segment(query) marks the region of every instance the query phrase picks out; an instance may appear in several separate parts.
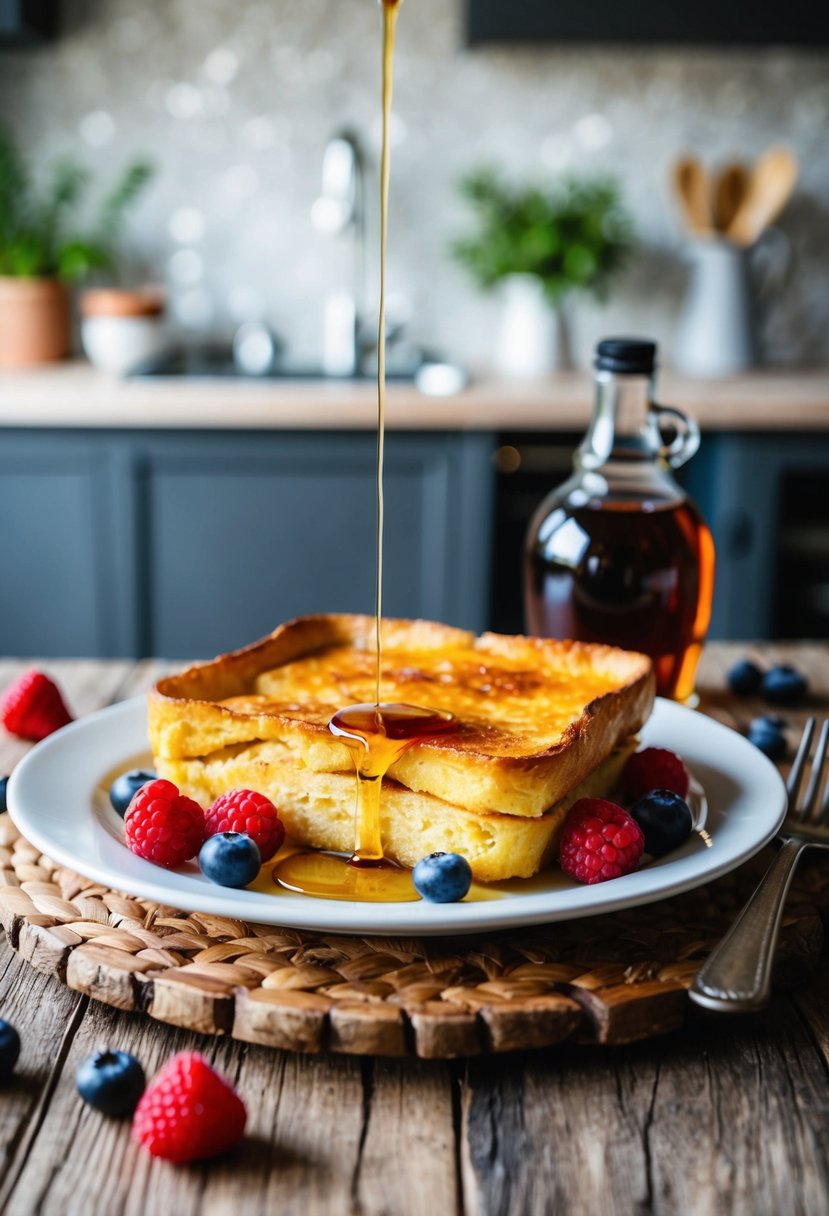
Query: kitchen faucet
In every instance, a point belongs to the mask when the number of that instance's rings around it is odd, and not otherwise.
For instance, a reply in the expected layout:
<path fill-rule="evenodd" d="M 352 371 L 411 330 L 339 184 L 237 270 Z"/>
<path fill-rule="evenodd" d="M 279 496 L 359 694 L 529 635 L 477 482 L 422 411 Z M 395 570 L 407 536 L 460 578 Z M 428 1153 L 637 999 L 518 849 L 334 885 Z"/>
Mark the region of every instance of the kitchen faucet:
<path fill-rule="evenodd" d="M 338 245 L 333 263 L 338 282 L 326 298 L 323 324 L 323 367 L 326 374 L 343 376 L 356 375 L 361 369 L 363 351 L 360 336 L 365 304 L 365 230 L 365 161 L 358 138 L 350 131 L 343 131 L 328 142 L 323 157 L 321 194 L 313 204 L 311 218 L 316 230 L 333 238 Z"/>

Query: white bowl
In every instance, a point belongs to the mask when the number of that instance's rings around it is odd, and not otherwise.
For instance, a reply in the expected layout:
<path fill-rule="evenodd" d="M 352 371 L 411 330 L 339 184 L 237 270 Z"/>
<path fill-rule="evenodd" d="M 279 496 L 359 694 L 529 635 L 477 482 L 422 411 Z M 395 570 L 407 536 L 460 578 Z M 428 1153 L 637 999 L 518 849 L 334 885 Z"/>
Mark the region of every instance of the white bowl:
<path fill-rule="evenodd" d="M 167 333 L 165 321 L 161 316 L 90 316 L 82 319 L 80 332 L 83 349 L 92 364 L 99 369 L 122 377 L 139 364 L 160 352 L 167 344 Z"/>

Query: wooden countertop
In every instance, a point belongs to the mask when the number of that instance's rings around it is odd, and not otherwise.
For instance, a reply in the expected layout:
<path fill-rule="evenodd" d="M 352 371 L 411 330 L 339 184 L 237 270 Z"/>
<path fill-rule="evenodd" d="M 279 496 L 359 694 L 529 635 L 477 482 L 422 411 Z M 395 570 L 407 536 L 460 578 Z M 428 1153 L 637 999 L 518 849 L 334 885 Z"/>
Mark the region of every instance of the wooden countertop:
<path fill-rule="evenodd" d="M 15 1075 L 0 1095 L 1 1210 L 13 1214 L 108 1216 L 167 1212 L 254 1216 L 270 1211 L 325 1216 L 358 1211 L 364 1216 L 393 1212 L 412 1216 L 571 1213 L 757 1213 L 825 1212 L 829 1193 L 829 1158 L 825 1114 L 829 1100 L 829 970 L 825 956 L 814 979 L 794 992 L 778 993 L 767 1012 L 751 1017 L 701 1015 L 680 1031 L 630 1047 L 558 1049 L 446 1062 L 287 1053 L 183 1030 L 97 1003 L 33 968 L 0 936 L 0 1010 L 21 1031 L 22 1053 Z M 151 1158 L 130 1139 L 129 1121 L 106 1119 L 83 1105 L 75 1092 L 75 1070 L 86 1055 L 107 1045 L 134 1053 L 151 1077 L 177 1050 L 198 1049 L 238 1086 L 251 1115 L 245 1142 L 222 1159 L 181 1169 Z M 146 689 L 158 665 L 49 661 L 45 666 L 60 680 L 77 714 Z M 703 708 L 728 722 L 742 721 L 760 706 L 735 702 L 724 689 L 723 671 L 744 646 L 707 646 L 699 679 Z M 829 690 L 829 649 L 825 645 L 750 648 L 768 661 L 792 661 L 808 669 L 815 693 L 809 712 L 825 712 Z M 0 732 L 0 772 L 8 771 L 27 747 Z M 21 673 L 23 662 L 0 661 L 0 689 Z M 50 924 L 63 915 L 60 907 L 49 906 Z M 801 714 L 788 714 L 793 739 Z"/>
<path fill-rule="evenodd" d="M 78 361 L 33 370 L 0 373 L 0 427 L 264 429 L 374 429 L 377 408 L 373 384 L 314 381 L 161 378 L 118 381 Z M 388 426 L 395 430 L 583 430 L 589 417 L 592 390 L 589 371 L 560 374 L 547 380 L 523 382 L 479 381 L 451 398 L 424 397 L 414 386 L 390 385 L 388 395 Z M 770 431 L 829 431 L 829 369 L 792 372 L 766 371 L 719 381 L 696 380 L 666 372 L 659 381 L 659 399 L 690 412 L 705 430 Z"/>

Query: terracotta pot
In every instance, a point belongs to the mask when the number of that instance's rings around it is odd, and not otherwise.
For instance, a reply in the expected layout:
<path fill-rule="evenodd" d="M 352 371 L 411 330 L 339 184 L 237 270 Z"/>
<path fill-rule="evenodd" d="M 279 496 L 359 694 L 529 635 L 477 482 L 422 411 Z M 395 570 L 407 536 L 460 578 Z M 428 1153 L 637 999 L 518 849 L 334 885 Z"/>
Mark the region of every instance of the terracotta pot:
<path fill-rule="evenodd" d="M 94 288 L 84 291 L 80 298 L 80 311 L 83 317 L 106 317 L 160 316 L 164 311 L 166 301 L 162 292 L 149 288 L 141 289 Z"/>
<path fill-rule="evenodd" d="M 51 279 L 36 279 L 0 277 L 0 368 L 26 367 L 61 359 L 67 356 L 70 346 L 70 312 L 68 291 L 61 282 Z"/>

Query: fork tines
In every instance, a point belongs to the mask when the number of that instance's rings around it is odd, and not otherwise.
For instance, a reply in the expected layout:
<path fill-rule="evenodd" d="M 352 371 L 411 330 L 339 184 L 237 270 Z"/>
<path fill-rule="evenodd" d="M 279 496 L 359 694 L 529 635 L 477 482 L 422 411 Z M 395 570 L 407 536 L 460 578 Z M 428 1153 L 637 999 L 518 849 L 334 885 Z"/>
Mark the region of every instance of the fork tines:
<path fill-rule="evenodd" d="M 829 814 L 829 783 L 819 804 L 818 798 L 826 771 L 827 750 L 829 746 L 829 720 L 823 720 L 814 754 L 811 760 L 811 768 L 803 800 L 798 805 L 798 796 L 807 764 L 816 726 L 816 718 L 810 717 L 807 722 L 787 782 L 788 806 L 788 816 L 798 824 L 815 826 L 824 824 Z"/>

